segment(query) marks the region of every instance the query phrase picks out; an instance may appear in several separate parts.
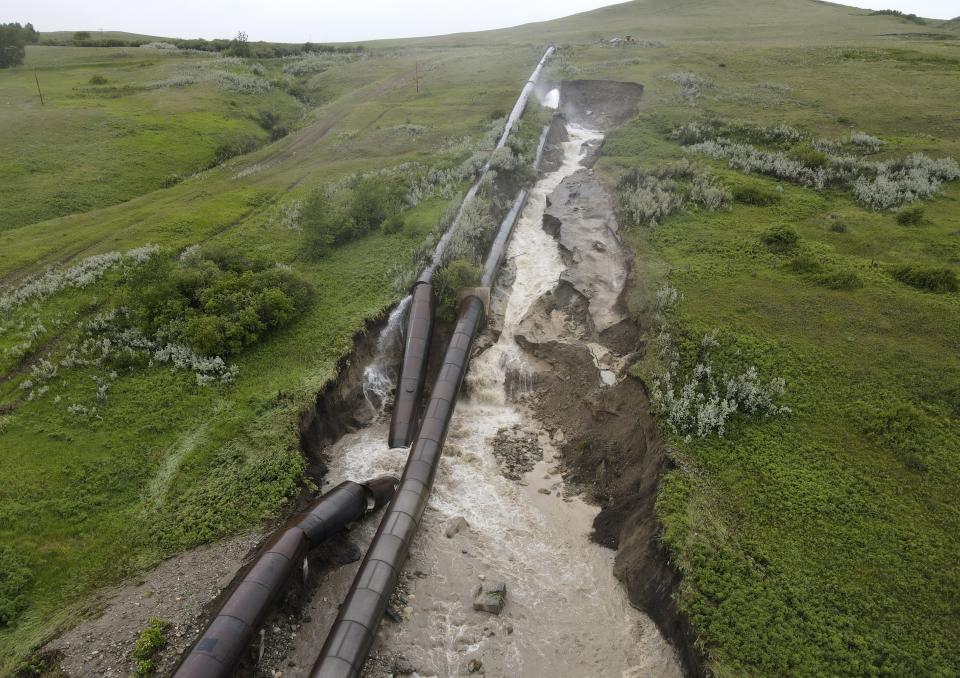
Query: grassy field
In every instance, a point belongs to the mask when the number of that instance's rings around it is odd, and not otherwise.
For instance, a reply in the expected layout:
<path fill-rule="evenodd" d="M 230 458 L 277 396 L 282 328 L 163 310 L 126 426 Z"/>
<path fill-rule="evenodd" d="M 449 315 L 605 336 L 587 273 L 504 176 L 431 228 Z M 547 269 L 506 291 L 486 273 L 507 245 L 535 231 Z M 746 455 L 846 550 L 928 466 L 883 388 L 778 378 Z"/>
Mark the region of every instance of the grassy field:
<path fill-rule="evenodd" d="M 164 50 L 129 48 L 79 48 L 31 46 L 25 66 L 0 73 L 0 89 L 4 94 L 0 112 L 0 188 L 5 197 L 0 210 L 0 229 L 5 230 L 119 203 L 170 184 L 241 151 L 249 151 L 270 140 L 271 132 L 258 123 L 263 114 L 275 116 L 275 128 L 292 127 L 299 119 L 304 105 L 280 88 L 260 85 L 282 75 L 278 67 L 254 76 L 247 65 L 213 57 L 171 54 Z M 44 103 L 39 102 L 35 74 L 43 91 Z"/>
<path fill-rule="evenodd" d="M 845 189 L 816 190 L 737 170 L 681 146 L 671 132 L 690 120 L 711 118 L 768 126 L 784 123 L 829 140 L 860 129 L 886 142 L 871 161 L 923 153 L 960 158 L 960 126 L 951 92 L 960 71 L 960 35 L 947 24 L 922 24 L 821 2 L 645 0 L 552 22 L 486 33 L 368 44 L 361 56 L 239 61 L 130 48 L 28 47 L 28 65 L 0 73 L 0 293 L 7 294 L 50 267 L 61 273 L 93 257 L 155 245 L 154 257 L 176 259 L 189 247 L 228 249 L 265 264 L 287 266 L 315 289 L 315 299 L 297 321 L 225 361 L 239 370 L 232 383 L 200 386 L 194 372 L 165 365 L 62 364 L 89 337 L 91 320 L 121 301 L 140 263 L 123 255 L 87 286 L 66 284 L 5 312 L 0 322 L 0 450 L 11 482 L 0 483 L 0 566 L 10 573 L 0 588 L 0 672 L 4 674 L 40 642 L 78 618 L 90 593 L 177 551 L 274 519 L 304 482 L 296 422 L 360 331 L 398 298 L 397 273 L 429 234 L 462 185 L 435 192 L 408 212 L 398 232 L 374 231 L 316 260 L 305 256 L 295 208 L 315 187 L 359 173 L 412 163 L 447 169 L 469 158 L 508 109 L 548 39 L 561 43 L 547 78 L 619 78 L 645 83 L 641 117 L 610 135 L 599 169 L 612 186 L 630 168 L 658 168 L 688 156 L 738 196 L 769 192 L 774 205 L 734 203 L 729 211 L 681 211 L 654 228 L 632 227 L 627 235 L 637 257 L 633 309 L 647 318 L 656 289 L 669 283 L 684 297 L 667 321 L 687 364 L 704 334 L 718 329 L 717 370 L 735 371 L 754 364 L 763 378 L 783 377 L 790 414 L 771 421 L 734 417 L 724 437 L 686 438 L 666 430 L 678 467 L 666 480 L 659 504 L 667 544 L 685 577 L 679 605 L 689 614 L 711 668 L 719 675 L 955 675 L 960 672 L 959 459 L 960 447 L 960 295 L 917 290 L 890 273 L 906 263 L 960 271 L 960 182 L 946 182 L 914 225 L 900 225 L 892 212 L 867 210 Z M 762 239 L 777 225 L 792 228 L 799 240 L 775 252 Z M 627 34 L 665 46 L 614 48 L 597 41 Z M 700 84 L 684 98 L 676 74 L 689 72 Z M 822 283 L 833 272 L 859 283 L 839 290 Z M 35 65 L 47 100 L 41 108 L 32 78 Z M 417 62 L 426 80 L 418 96 L 413 77 Z M 270 142 L 280 126 L 293 132 Z"/>

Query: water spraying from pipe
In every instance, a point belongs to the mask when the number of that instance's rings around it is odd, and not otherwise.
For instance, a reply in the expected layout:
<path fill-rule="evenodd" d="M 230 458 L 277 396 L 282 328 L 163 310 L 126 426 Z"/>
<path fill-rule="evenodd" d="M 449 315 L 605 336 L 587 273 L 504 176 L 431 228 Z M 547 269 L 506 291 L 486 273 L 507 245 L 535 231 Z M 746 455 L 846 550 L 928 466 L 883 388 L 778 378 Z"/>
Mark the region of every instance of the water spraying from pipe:
<path fill-rule="evenodd" d="M 559 106 L 560 93 L 558 87 L 551 90 L 542 98 L 541 103 L 545 108 L 557 109 Z"/>
<path fill-rule="evenodd" d="M 375 416 L 379 418 L 392 406 L 397 377 L 396 366 L 403 351 L 406 317 L 412 297 L 408 294 L 394 308 L 389 315 L 386 325 L 382 328 L 378 338 L 375 357 L 364 369 L 362 388 L 363 395 Z"/>

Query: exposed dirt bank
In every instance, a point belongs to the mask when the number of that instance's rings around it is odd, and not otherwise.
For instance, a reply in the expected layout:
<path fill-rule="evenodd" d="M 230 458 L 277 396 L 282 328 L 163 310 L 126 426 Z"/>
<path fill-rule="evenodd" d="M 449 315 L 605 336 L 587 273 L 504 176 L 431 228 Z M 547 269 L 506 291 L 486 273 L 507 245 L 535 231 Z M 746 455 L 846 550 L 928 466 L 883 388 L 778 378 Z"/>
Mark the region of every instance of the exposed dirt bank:
<path fill-rule="evenodd" d="M 566 80 L 560 84 L 560 111 L 568 121 L 590 129 L 605 130 L 621 125 L 637 115 L 639 103 L 644 90 L 643 85 L 633 82 L 624 82 L 608 80 Z"/>
<path fill-rule="evenodd" d="M 384 406 L 383 402 L 370 403 L 364 391 L 364 375 L 366 367 L 373 361 L 378 352 L 378 338 L 389 320 L 385 318 L 369 323 L 365 329 L 354 337 L 354 350 L 338 362 L 336 379 L 316 395 L 314 406 L 303 413 L 299 426 L 300 448 L 308 463 L 308 475 L 317 480 L 321 480 L 326 470 L 323 454 L 325 449 L 345 434 L 369 424 L 377 415 L 375 408 Z M 400 345 L 387 347 L 390 351 L 402 350 Z"/>

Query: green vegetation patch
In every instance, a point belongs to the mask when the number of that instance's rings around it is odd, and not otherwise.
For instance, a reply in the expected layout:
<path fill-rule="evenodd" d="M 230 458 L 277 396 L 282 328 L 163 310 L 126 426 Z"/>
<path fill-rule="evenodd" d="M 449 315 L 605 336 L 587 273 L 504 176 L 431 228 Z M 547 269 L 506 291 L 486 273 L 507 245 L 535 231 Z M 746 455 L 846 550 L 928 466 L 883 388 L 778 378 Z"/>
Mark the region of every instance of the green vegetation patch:
<path fill-rule="evenodd" d="M 29 591 L 33 581 L 33 574 L 28 560 L 8 545 L 0 545 L 0 628 L 14 622 L 19 614 L 27 607 Z"/>
<path fill-rule="evenodd" d="M 184 344 L 205 356 L 236 355 L 274 331 L 287 326 L 300 317 L 316 293 L 311 285 L 291 269 L 254 262 L 233 251 L 222 248 L 201 253 L 189 251 L 176 263 L 162 257 L 156 257 L 133 273 L 130 280 L 129 303 L 135 322 L 150 336 Z"/>
<path fill-rule="evenodd" d="M 908 264 L 894 268 L 891 272 L 894 278 L 905 284 L 918 289 L 939 293 L 958 292 L 958 274 L 951 268 L 940 268 L 924 266 L 913 264 Z"/>
<path fill-rule="evenodd" d="M 155 658 L 158 652 L 166 646 L 166 633 L 170 626 L 169 622 L 156 618 L 151 618 L 136 641 L 131 654 L 136 663 L 136 676 L 147 676 L 152 674 L 155 668 Z"/>

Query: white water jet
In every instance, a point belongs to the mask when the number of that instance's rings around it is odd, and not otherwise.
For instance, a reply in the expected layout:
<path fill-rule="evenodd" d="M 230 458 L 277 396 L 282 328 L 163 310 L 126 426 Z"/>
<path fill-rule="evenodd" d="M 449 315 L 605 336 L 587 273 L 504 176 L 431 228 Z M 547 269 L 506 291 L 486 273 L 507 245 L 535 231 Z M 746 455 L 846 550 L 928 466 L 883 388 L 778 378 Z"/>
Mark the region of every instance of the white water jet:
<path fill-rule="evenodd" d="M 553 109 L 557 109 L 559 106 L 560 94 L 559 89 L 555 88 L 546 93 L 540 103 L 545 107 Z"/>

